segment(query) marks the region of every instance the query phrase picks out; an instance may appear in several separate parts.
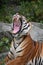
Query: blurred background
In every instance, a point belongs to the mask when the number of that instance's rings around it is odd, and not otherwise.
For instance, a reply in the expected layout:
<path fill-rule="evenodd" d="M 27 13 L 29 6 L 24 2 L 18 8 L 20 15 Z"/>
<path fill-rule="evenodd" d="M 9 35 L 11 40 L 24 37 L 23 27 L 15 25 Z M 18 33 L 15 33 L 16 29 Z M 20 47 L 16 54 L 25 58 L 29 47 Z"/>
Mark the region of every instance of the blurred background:
<path fill-rule="evenodd" d="M 0 30 L 1 30 L 1 26 L 2 22 L 6 23 L 10 23 L 8 24 L 12 23 L 12 17 L 15 13 L 19 13 L 23 15 L 27 18 L 27 21 L 33 22 L 38 23 L 36 22 L 41 23 L 41 27 L 40 25 L 41 28 L 43 25 L 42 26 L 43 20 L 43 0 L 0 0 L 0 24 L 1 22 L 0 26 Z M 11 42 L 13 38 L 11 34 L 8 32 L 2 32 L 4 31 L 0 32 L 0 61 L 2 59 L 3 61 L 3 57 L 7 54 L 4 54 L 2 53 L 7 51 L 8 52 L 9 51 Z M 4 26 L 3 24 L 2 26 Z M 39 30 L 40 30 L 40 29 L 39 28 Z M 35 32 L 36 32 L 36 31 L 35 30 Z"/>
<path fill-rule="evenodd" d="M 12 16 L 16 13 L 18 12 L 19 13 L 25 16 L 26 16 L 27 20 L 30 21 L 38 22 L 43 23 L 43 0 L 0 0 L 0 21 L 2 22 L 6 22 L 11 23 L 12 21 Z"/>

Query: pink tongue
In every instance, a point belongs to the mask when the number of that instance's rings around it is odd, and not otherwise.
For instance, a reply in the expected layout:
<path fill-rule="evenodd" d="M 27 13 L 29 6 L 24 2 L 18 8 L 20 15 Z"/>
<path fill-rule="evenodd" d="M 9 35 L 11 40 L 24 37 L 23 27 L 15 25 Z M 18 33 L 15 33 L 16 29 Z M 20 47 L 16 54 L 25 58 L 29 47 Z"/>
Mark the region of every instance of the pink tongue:
<path fill-rule="evenodd" d="M 14 22 L 14 28 L 13 33 L 17 33 L 20 29 L 21 24 L 18 22 Z"/>
<path fill-rule="evenodd" d="M 19 27 L 14 27 L 13 33 L 17 33 L 19 31 Z"/>

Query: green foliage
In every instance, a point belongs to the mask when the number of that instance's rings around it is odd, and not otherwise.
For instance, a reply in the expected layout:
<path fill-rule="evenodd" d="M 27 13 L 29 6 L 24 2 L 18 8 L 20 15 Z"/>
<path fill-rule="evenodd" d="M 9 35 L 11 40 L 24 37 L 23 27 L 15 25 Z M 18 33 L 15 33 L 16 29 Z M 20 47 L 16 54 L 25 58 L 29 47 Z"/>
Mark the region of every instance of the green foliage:
<path fill-rule="evenodd" d="M 1 14 L 0 12 L 0 20 L 4 22 L 9 22 L 7 23 L 11 22 L 12 15 L 10 13 L 12 10 L 5 5 L 3 5 L 3 6 L 0 10 Z"/>
<path fill-rule="evenodd" d="M 3 55 L 0 62 L 2 62 L 2 64 L 0 65 L 5 65 L 4 57 Z"/>
<path fill-rule="evenodd" d="M 2 6 L 0 10 L 1 13 L 0 13 L 0 21 L 8 22 L 9 23 L 12 22 L 12 17 L 15 13 L 19 12 L 21 14 L 27 17 L 26 17 L 28 21 L 40 22 L 40 23 L 43 23 L 43 0 L 35 0 L 35 1 L 31 1 L 31 0 L 22 0 L 22 1 L 21 0 L 3 0 L 3 1 L 1 0 L 4 3 Z M 4 2 L 3 1 L 4 1 Z"/>
<path fill-rule="evenodd" d="M 9 38 L 5 37 L 2 37 L 0 41 L 0 52 L 4 52 L 3 51 L 9 50 L 10 46 L 10 42 Z"/>
<path fill-rule="evenodd" d="M 20 11 L 21 14 L 25 15 L 29 21 L 40 22 L 42 23 L 43 22 L 43 2 L 40 1 L 40 2 L 34 2 L 33 0 L 32 2 L 21 2 Z M 42 22 L 41 21 L 42 21 Z"/>
<path fill-rule="evenodd" d="M 2 31 L 4 32 L 0 32 L 0 53 L 3 52 L 9 51 L 12 39 L 13 39 L 13 37 L 11 33 L 7 31 L 6 32 Z"/>

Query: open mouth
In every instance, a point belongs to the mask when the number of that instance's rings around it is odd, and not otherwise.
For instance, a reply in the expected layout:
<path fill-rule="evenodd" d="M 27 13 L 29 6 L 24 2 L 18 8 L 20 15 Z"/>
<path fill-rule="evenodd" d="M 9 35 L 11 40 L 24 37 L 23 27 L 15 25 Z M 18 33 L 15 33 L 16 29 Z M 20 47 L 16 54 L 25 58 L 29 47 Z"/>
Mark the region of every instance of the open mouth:
<path fill-rule="evenodd" d="M 15 21 L 13 24 L 13 33 L 15 34 L 19 32 L 21 27 L 21 22 L 19 21 Z"/>

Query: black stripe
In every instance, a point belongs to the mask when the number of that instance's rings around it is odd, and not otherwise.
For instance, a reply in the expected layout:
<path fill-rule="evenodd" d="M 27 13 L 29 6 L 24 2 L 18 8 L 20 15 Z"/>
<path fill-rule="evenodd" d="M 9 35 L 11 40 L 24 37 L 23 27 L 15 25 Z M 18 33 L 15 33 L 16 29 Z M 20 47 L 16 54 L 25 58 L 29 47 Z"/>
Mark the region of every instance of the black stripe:
<path fill-rule="evenodd" d="M 24 41 L 26 36 L 22 36 L 23 38 L 21 42 L 20 42 L 18 46 Z"/>
<path fill-rule="evenodd" d="M 13 55 L 14 55 L 12 52 L 12 51 L 9 52 Z"/>
<path fill-rule="evenodd" d="M 33 60 L 32 58 L 32 62 L 33 64 Z"/>
<path fill-rule="evenodd" d="M 23 24 L 26 26 L 23 27 L 27 26 L 27 23 Z M 29 25 L 30 27 L 30 24 Z"/>
<path fill-rule="evenodd" d="M 15 49 L 21 44 L 24 39 L 22 41 L 21 40 L 16 48 L 14 44 L 13 44 Z"/>
<path fill-rule="evenodd" d="M 20 36 L 20 35 L 23 31 L 23 30 L 28 29 L 29 25 L 30 26 L 29 24 L 27 27 L 23 29 L 19 32 L 18 36 Z"/>
<path fill-rule="evenodd" d="M 22 41 L 20 41 L 17 47 L 24 41 L 26 36 L 22 36 L 21 39 L 23 37 Z M 16 49 L 14 44 L 13 44 L 15 49 Z"/>
<path fill-rule="evenodd" d="M 18 46 L 25 40 L 26 36 L 24 36 L 23 40 L 20 42 Z M 19 51 L 16 53 L 23 51 L 23 49 Z"/>
<path fill-rule="evenodd" d="M 37 65 L 37 58 L 35 58 L 35 65 Z"/>
<path fill-rule="evenodd" d="M 11 59 L 7 54 L 7 56 L 11 61 Z"/>
<path fill-rule="evenodd" d="M 18 40 L 24 36 L 20 36 L 22 37 L 16 37 L 18 38 L 14 37 Z M 19 35 L 18 34 L 18 36 L 19 36 Z"/>
<path fill-rule="evenodd" d="M 27 27 L 22 30 L 21 31 L 21 32 L 26 29 L 29 29 L 27 28 L 31 25 L 28 25 Z"/>
<path fill-rule="evenodd" d="M 17 50 L 17 53 L 22 51 L 23 50 L 19 50 L 18 52 Z"/>
<path fill-rule="evenodd" d="M 41 65 L 41 56 L 40 58 L 39 65 Z"/>
<path fill-rule="evenodd" d="M 15 49 L 16 49 L 15 45 L 14 48 Z"/>
<path fill-rule="evenodd" d="M 25 26 L 24 27 L 28 24 L 24 24 Z"/>

